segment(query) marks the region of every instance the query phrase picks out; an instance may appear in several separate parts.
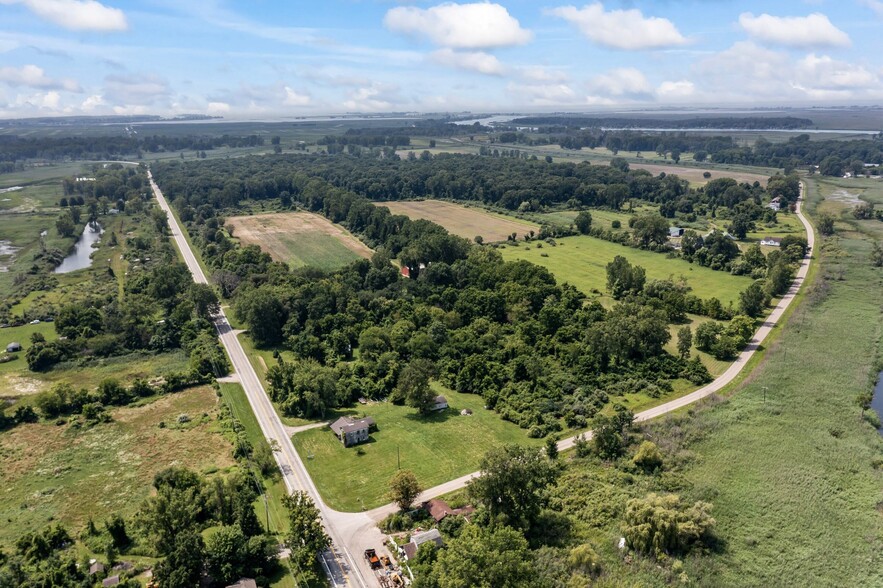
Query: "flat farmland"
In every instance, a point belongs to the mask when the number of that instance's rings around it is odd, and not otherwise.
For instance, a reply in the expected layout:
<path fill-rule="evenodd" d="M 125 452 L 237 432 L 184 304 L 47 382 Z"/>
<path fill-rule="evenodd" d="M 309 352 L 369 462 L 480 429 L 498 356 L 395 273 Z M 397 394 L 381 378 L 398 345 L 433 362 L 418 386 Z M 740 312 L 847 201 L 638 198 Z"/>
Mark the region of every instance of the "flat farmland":
<path fill-rule="evenodd" d="M 227 221 L 227 225 L 232 228 L 233 235 L 244 245 L 254 244 L 259 246 L 275 260 L 286 263 L 294 268 L 312 266 L 327 270 L 338 269 L 360 258 L 370 258 L 373 252 L 370 248 L 341 227 L 316 214 L 305 212 L 290 212 L 231 217 Z"/>
<path fill-rule="evenodd" d="M 716 297 L 725 305 L 738 302 L 738 296 L 752 281 L 749 277 L 732 275 L 726 272 L 716 271 L 676 258 L 670 258 L 663 254 L 637 249 L 588 236 L 575 236 L 558 239 L 555 247 L 540 242 L 503 247 L 501 251 L 505 260 L 526 260 L 549 269 L 560 282 L 568 282 L 587 294 L 593 291 L 606 292 L 606 265 L 618 255 L 625 257 L 634 265 L 639 265 L 645 269 L 648 280 L 684 277 L 695 295 L 704 299 Z"/>
<path fill-rule="evenodd" d="M 629 162 L 630 168 L 645 170 L 656 176 L 663 172 L 669 175 L 676 175 L 680 178 L 688 181 L 691 185 L 700 186 L 705 184 L 712 180 L 722 178 L 731 178 L 739 182 L 752 183 L 756 181 L 765 186 L 770 176 L 766 175 L 733 169 L 704 168 L 692 168 L 669 164 L 650 164 Z M 704 177 L 705 171 L 711 174 L 709 178 Z"/>
<path fill-rule="evenodd" d="M 492 213 L 476 208 L 471 208 L 448 202 L 433 200 L 414 201 L 375 202 L 375 205 L 389 208 L 393 214 L 405 215 L 412 219 L 426 219 L 441 225 L 451 233 L 471 240 L 477 236 L 481 236 L 485 242 L 505 241 L 510 234 L 516 233 L 520 236 L 532 230 L 538 232 L 540 227 L 534 223 Z"/>

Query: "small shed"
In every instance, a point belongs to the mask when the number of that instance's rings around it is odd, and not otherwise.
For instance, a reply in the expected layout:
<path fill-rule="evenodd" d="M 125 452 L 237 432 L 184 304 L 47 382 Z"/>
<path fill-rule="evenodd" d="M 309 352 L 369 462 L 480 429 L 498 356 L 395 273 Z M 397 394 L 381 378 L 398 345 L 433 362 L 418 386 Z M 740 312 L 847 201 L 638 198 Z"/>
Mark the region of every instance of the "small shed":
<path fill-rule="evenodd" d="M 237 582 L 226 587 L 227 588 L 257 588 L 256 580 L 249 578 L 240 578 Z"/>
<path fill-rule="evenodd" d="M 106 567 L 100 562 L 96 561 L 89 566 L 88 575 L 91 576 L 104 573 Z"/>
<path fill-rule="evenodd" d="M 435 542 L 437 546 L 441 547 L 445 544 L 438 529 L 432 529 L 421 533 L 415 533 L 412 537 L 409 543 L 400 548 L 400 553 L 406 560 L 410 560 L 415 557 L 420 546 L 425 543 L 431 541 Z"/>
<path fill-rule="evenodd" d="M 120 584 L 120 575 L 115 575 L 107 578 L 102 581 L 102 587 L 107 588 Z"/>
<path fill-rule="evenodd" d="M 445 397 L 441 395 L 435 397 L 433 401 L 433 405 L 432 410 L 437 411 L 444 410 L 448 408 L 448 403 Z"/>
<path fill-rule="evenodd" d="M 765 237 L 760 241 L 760 245 L 779 247 L 781 246 L 782 239 L 777 237 Z"/>
<path fill-rule="evenodd" d="M 669 230 L 669 237 L 672 238 L 682 237 L 684 233 L 685 229 L 681 227 L 670 227 Z"/>
<path fill-rule="evenodd" d="M 373 418 L 369 417 L 358 419 L 353 419 L 349 417 L 341 417 L 330 425 L 330 428 L 343 444 L 347 447 L 367 441 L 371 430 L 376 429 L 376 424 Z"/>
<path fill-rule="evenodd" d="M 22 351 L 22 346 L 20 343 L 16 342 L 10 342 L 6 347 L 6 352 L 9 353 Z"/>
<path fill-rule="evenodd" d="M 781 198 L 779 197 L 775 197 L 768 203 L 767 207 L 771 209 L 776 211 L 780 210 L 781 206 Z"/>

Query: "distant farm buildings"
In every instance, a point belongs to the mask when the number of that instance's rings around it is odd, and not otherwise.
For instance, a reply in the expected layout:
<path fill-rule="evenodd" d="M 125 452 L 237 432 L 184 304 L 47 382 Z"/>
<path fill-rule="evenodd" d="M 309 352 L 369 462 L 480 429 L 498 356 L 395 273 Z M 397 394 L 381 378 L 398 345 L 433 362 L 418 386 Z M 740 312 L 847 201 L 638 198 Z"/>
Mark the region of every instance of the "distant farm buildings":
<path fill-rule="evenodd" d="M 779 247 L 781 246 L 782 239 L 777 237 L 765 237 L 760 240 L 760 245 Z"/>
<path fill-rule="evenodd" d="M 767 207 L 771 209 L 776 211 L 780 210 L 781 206 L 781 198 L 779 197 L 775 197 L 768 203 Z"/>
<path fill-rule="evenodd" d="M 369 417 L 358 419 L 353 419 L 349 417 L 341 417 L 330 425 L 331 429 L 341 442 L 347 447 L 368 441 L 370 432 L 376 429 L 376 424 L 373 418 Z"/>
<path fill-rule="evenodd" d="M 682 237 L 684 233 L 685 229 L 681 227 L 669 227 L 669 238 L 675 238 Z"/>

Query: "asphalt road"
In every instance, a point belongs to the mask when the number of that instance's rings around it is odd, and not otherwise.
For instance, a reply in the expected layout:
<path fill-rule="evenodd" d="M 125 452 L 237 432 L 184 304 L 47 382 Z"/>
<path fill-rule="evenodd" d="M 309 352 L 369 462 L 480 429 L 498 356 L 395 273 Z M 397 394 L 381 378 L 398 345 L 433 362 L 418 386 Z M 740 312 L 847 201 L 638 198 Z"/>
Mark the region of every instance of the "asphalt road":
<path fill-rule="evenodd" d="M 321 562 L 333 586 L 353 586 L 367 588 L 365 572 L 374 577 L 361 558 L 354 558 L 344 542 L 334 523 L 342 513 L 333 512 L 326 506 L 309 476 L 263 386 L 222 310 L 215 318 L 215 324 L 221 341 L 227 352 L 236 375 L 247 397 L 264 435 L 275 449 L 274 453 L 288 491 L 305 491 L 310 495 L 320 512 L 327 532 L 332 540 L 332 548 L 321 555 Z M 148 171 L 152 189 L 161 209 L 167 213 L 171 234 L 187 265 L 196 283 L 209 283 L 161 191 Z M 373 579 L 370 585 L 377 585 Z"/>

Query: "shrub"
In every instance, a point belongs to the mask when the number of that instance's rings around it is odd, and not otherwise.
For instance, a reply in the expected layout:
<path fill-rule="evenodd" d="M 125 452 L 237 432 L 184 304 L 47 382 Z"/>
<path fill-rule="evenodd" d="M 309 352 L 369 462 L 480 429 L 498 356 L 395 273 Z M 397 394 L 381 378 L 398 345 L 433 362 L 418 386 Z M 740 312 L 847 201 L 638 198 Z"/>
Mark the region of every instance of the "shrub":
<path fill-rule="evenodd" d="M 660 496 L 652 493 L 643 499 L 637 498 L 629 500 L 626 506 L 623 534 L 629 547 L 639 552 L 659 558 L 672 554 L 687 553 L 695 544 L 708 543 L 713 536 L 715 521 L 709 514 L 713 507 L 711 504 L 699 501 L 688 507 L 682 505 L 679 496 L 675 495 Z"/>
<path fill-rule="evenodd" d="M 647 472 L 652 472 L 661 469 L 663 464 L 663 457 L 662 453 L 656 444 L 650 441 L 643 441 L 632 460 L 635 465 Z"/>

